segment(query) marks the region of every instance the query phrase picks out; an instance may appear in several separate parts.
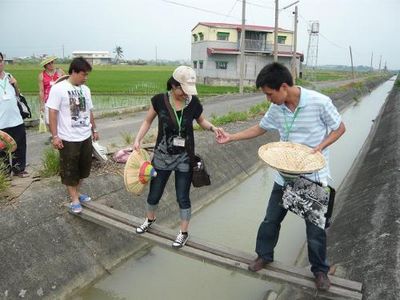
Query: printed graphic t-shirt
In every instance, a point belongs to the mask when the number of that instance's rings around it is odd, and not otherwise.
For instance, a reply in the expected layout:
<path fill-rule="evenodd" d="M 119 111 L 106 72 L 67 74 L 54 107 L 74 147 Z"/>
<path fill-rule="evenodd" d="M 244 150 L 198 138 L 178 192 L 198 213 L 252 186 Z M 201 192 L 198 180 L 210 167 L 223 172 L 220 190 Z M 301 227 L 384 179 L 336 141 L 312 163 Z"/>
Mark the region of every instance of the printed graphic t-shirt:
<path fill-rule="evenodd" d="M 85 140 L 91 136 L 90 112 L 93 108 L 90 90 L 87 86 L 83 85 L 77 86 L 72 85 L 68 80 L 65 80 L 56 84 L 51 88 L 48 100 L 46 104 L 47 107 L 58 111 L 58 122 L 57 126 L 58 132 L 58 136 L 63 140 L 73 142 L 79 142 Z"/>
<path fill-rule="evenodd" d="M 178 170 L 184 172 L 189 171 L 189 158 L 186 147 L 173 146 L 173 139 L 179 135 L 179 130 L 177 125 L 172 119 L 167 106 L 165 105 L 164 96 L 169 94 L 159 94 L 154 96 L 151 100 L 154 109 L 157 113 L 158 117 L 158 135 L 154 153 L 153 164 L 157 169 L 166 170 Z M 192 96 L 192 98 L 182 111 L 176 111 L 179 119 L 183 113 L 180 135 L 185 141 L 189 148 L 194 150 L 193 120 L 199 118 L 203 111 L 203 108 L 199 100 L 196 96 Z M 169 98 L 168 99 L 168 103 L 170 103 Z"/>

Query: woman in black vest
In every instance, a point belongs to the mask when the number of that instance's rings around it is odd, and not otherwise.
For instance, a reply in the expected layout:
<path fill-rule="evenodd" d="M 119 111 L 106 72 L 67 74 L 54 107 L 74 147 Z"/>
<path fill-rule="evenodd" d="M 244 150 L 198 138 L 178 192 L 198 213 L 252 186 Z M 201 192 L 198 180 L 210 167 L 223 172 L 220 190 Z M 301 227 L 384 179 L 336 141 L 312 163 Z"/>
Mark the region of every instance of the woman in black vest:
<path fill-rule="evenodd" d="M 158 134 L 152 163 L 157 172 L 157 176 L 152 179 L 147 200 L 146 218 L 144 222 L 136 231 L 140 234 L 146 232 L 156 219 L 155 212 L 171 172 L 175 171 L 175 181 L 176 195 L 180 210 L 180 231 L 172 245 L 177 248 L 183 247 L 188 239 L 188 228 L 191 215 L 191 204 L 189 196 L 192 174 L 190 159 L 194 151 L 193 119 L 204 129 L 212 131 L 218 137 L 220 133 L 220 128 L 216 128 L 203 117 L 203 108 L 197 96 L 196 84 L 196 74 L 192 68 L 185 66 L 181 66 L 174 70 L 172 77 L 167 82 L 167 93 L 156 94 L 151 100 L 151 105 L 135 139 L 134 150 L 140 149 L 142 140 L 157 115 L 158 117 Z"/>

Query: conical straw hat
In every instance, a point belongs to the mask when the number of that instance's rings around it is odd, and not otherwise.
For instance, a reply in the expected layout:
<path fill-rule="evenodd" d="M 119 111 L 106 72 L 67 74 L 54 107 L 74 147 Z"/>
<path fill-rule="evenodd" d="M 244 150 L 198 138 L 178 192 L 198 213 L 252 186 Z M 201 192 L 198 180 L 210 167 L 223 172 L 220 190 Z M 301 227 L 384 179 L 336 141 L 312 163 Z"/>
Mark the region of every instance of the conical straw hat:
<path fill-rule="evenodd" d="M 320 152 L 312 153 L 312 148 L 301 144 L 286 142 L 275 142 L 266 144 L 260 147 L 258 151 L 260 158 L 266 162 L 270 166 L 278 171 L 290 174 L 298 174 L 311 173 L 322 169 L 326 164 L 324 156 Z"/>
<path fill-rule="evenodd" d="M 10 135 L 5 132 L 0 130 L 0 150 L 7 152 L 13 152 L 17 149 L 17 145 L 15 141 Z"/>
<path fill-rule="evenodd" d="M 40 65 L 43 67 L 47 64 L 51 62 L 56 60 L 58 58 L 55 56 L 47 56 L 49 57 L 45 57 L 41 62 Z"/>
<path fill-rule="evenodd" d="M 136 195 L 140 195 L 142 192 L 146 184 L 150 181 L 152 177 L 156 177 L 157 173 L 153 167 L 150 162 L 150 156 L 145 150 L 141 149 L 138 151 L 133 151 L 130 155 L 125 165 L 124 174 L 124 180 L 126 189 Z"/>
<path fill-rule="evenodd" d="M 69 78 L 69 75 L 64 75 L 60 77 L 55 81 L 55 84 L 65 80 Z"/>

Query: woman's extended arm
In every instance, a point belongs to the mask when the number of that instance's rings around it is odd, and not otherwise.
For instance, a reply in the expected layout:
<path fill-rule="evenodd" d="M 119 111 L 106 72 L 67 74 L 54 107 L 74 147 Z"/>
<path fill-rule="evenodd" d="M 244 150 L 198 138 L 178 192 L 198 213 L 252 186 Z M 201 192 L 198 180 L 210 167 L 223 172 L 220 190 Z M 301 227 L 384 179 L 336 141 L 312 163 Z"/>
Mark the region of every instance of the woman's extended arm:
<path fill-rule="evenodd" d="M 138 132 L 133 145 L 134 150 L 138 150 L 141 148 L 141 144 L 144 136 L 145 136 L 149 129 L 154 119 L 157 115 L 157 114 L 152 105 L 151 105 L 146 115 L 145 119 L 141 125 L 141 126 Z"/>
<path fill-rule="evenodd" d="M 217 138 L 219 136 L 221 132 L 221 128 L 217 127 L 215 127 L 212 123 L 205 119 L 205 118 L 202 113 L 198 119 L 196 119 L 196 120 L 199 125 L 205 130 L 213 131 Z"/>

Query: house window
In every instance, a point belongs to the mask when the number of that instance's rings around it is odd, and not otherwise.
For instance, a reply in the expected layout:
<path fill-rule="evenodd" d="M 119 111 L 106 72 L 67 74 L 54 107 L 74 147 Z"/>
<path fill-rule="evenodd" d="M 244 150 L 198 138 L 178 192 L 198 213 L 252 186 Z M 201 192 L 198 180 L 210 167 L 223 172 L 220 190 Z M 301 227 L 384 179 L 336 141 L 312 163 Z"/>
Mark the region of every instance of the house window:
<path fill-rule="evenodd" d="M 204 40 L 204 34 L 201 32 L 199 32 L 198 35 L 199 35 L 199 39 L 200 41 Z"/>
<path fill-rule="evenodd" d="M 193 34 L 194 43 L 195 42 L 199 41 L 198 40 L 198 35 L 197 34 Z"/>
<path fill-rule="evenodd" d="M 227 65 L 229 63 L 225 61 L 216 61 L 216 69 L 227 69 Z"/>
<path fill-rule="evenodd" d="M 287 37 L 285 36 L 278 36 L 278 44 L 285 44 Z"/>
<path fill-rule="evenodd" d="M 217 32 L 217 40 L 219 40 L 228 41 L 229 39 L 229 33 L 227 32 Z"/>
<path fill-rule="evenodd" d="M 203 69 L 203 60 L 199 60 L 199 69 Z"/>
<path fill-rule="evenodd" d="M 197 69 L 197 61 L 193 61 L 193 65 L 194 69 Z"/>

